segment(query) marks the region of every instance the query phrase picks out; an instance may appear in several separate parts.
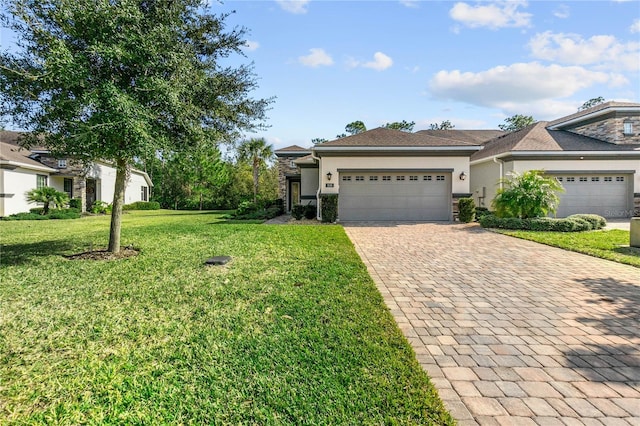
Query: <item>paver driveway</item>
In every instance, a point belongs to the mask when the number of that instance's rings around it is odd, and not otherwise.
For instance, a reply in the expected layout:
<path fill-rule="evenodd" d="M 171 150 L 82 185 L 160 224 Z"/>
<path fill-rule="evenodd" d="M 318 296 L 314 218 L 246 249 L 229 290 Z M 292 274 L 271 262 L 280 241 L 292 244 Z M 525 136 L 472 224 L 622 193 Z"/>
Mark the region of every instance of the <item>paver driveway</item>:
<path fill-rule="evenodd" d="M 430 375 L 447 407 L 460 424 L 490 424 L 539 425 L 572 424 L 640 425 L 640 269 L 485 231 L 476 225 L 430 224 L 346 224 L 345 229 L 377 284 L 396 320 L 413 346 L 419 360 Z"/>

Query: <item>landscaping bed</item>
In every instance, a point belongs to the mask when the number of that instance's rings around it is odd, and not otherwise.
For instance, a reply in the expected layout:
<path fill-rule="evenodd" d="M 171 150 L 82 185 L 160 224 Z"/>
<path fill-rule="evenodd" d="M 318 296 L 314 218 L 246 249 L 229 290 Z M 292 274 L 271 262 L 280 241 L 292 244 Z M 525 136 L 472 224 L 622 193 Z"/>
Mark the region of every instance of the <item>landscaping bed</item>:
<path fill-rule="evenodd" d="M 216 212 L 135 211 L 123 217 L 122 244 L 135 246 L 139 255 L 110 261 L 70 260 L 63 257 L 88 251 L 88 247 L 106 247 L 110 218 L 98 215 L 71 222 L 0 222 L 2 241 L 0 271 L 0 416 L 6 424 L 58 423 L 69 424 L 454 424 L 403 336 L 341 226 L 275 226 L 225 223 Z M 229 255 L 233 260 L 225 266 L 204 266 L 207 257 Z"/>

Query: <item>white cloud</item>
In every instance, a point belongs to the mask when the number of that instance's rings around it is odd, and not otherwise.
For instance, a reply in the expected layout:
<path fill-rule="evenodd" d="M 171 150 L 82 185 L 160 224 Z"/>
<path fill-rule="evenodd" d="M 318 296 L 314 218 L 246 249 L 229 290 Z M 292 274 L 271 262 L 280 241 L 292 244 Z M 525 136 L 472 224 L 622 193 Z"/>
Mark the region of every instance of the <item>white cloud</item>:
<path fill-rule="evenodd" d="M 381 52 L 374 52 L 374 60 L 362 64 L 363 67 L 373 69 L 377 71 L 382 71 L 389 68 L 393 65 L 393 59 Z"/>
<path fill-rule="evenodd" d="M 571 109 L 575 112 L 573 103 L 556 100 L 569 97 L 581 90 L 599 84 L 606 84 L 613 86 L 629 83 L 623 75 L 592 71 L 578 66 L 542 65 L 536 62 L 530 63 L 518 63 L 507 66 L 498 66 L 482 72 L 441 71 L 436 74 L 429 83 L 430 94 L 436 98 L 449 99 L 486 107 L 500 108 L 507 113 L 519 113 L 523 111 L 542 112 L 547 111 L 544 115 L 563 114 Z"/>
<path fill-rule="evenodd" d="M 312 52 L 306 56 L 300 56 L 298 59 L 299 62 L 305 66 L 312 67 L 325 66 L 329 66 L 333 64 L 333 60 L 330 55 L 325 52 L 323 48 L 312 48 L 308 51 Z"/>
<path fill-rule="evenodd" d="M 276 3 L 284 10 L 290 13 L 295 14 L 303 14 L 307 13 L 307 8 L 310 0 L 276 0 Z"/>
<path fill-rule="evenodd" d="M 585 40 L 579 35 L 575 34 L 553 33 L 549 31 L 536 35 L 530 40 L 529 45 L 533 57 L 561 63 L 577 65 L 585 65 L 589 64 L 596 65 L 603 69 L 628 70 L 640 70 L 640 42 L 621 43 L 612 35 L 596 35 Z"/>
<path fill-rule="evenodd" d="M 244 50 L 250 51 L 254 51 L 258 49 L 260 46 L 259 42 L 247 40 L 244 47 Z"/>
<path fill-rule="evenodd" d="M 490 3 L 485 3 L 472 6 L 463 2 L 456 3 L 450 11 L 449 14 L 451 18 L 469 27 L 473 28 L 486 27 L 494 30 L 505 27 L 529 27 L 532 14 L 519 11 L 518 8 L 527 6 L 527 2 L 523 0 L 515 0 L 513 1 L 497 1 Z"/>
<path fill-rule="evenodd" d="M 419 1 L 417 0 L 400 0 L 399 3 L 406 7 L 411 8 L 418 8 L 419 6 Z"/>
<path fill-rule="evenodd" d="M 562 19 L 568 18 L 570 15 L 569 7 L 567 5 L 561 4 L 555 9 L 553 13 L 555 17 Z"/>
<path fill-rule="evenodd" d="M 631 26 L 630 25 L 630 29 L 629 29 L 631 33 L 636 33 L 640 32 L 640 19 L 635 19 Z"/>

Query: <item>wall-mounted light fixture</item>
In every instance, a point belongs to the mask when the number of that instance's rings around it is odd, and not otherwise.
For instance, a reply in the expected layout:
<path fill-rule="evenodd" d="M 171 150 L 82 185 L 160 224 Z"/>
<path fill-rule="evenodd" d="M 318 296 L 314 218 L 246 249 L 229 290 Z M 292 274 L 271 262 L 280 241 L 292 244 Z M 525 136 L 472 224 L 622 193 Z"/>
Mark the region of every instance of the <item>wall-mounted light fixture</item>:
<path fill-rule="evenodd" d="M 327 179 L 328 180 L 330 181 L 332 177 L 332 173 L 330 172 L 329 171 L 326 175 Z"/>
<path fill-rule="evenodd" d="M 459 178 L 462 182 L 463 181 L 465 180 L 467 176 L 465 172 L 464 171 L 460 173 Z"/>

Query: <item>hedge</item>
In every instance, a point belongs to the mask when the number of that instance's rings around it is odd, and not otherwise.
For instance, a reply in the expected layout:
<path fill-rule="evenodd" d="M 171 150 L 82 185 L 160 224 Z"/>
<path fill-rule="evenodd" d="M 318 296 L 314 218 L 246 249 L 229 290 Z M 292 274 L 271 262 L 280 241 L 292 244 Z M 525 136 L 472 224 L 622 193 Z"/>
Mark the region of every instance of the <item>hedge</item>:
<path fill-rule="evenodd" d="M 327 223 L 332 223 L 336 222 L 337 218 L 338 208 L 338 194 L 321 194 L 321 210 L 322 222 Z"/>
<path fill-rule="evenodd" d="M 474 221 L 475 211 L 475 203 L 473 198 L 468 197 L 458 199 L 458 217 L 461 222 L 468 223 Z"/>
<path fill-rule="evenodd" d="M 123 205 L 123 210 L 156 210 L 160 209 L 160 205 L 158 202 L 150 201 L 152 202 L 142 201 L 138 201 L 133 203 Z"/>
<path fill-rule="evenodd" d="M 566 218 L 550 218 L 546 217 L 522 219 L 518 218 L 500 218 L 494 215 L 486 215 L 479 219 L 480 225 L 484 228 L 491 228 L 517 230 L 524 230 L 554 232 L 579 232 L 600 229 L 606 225 L 606 221 L 602 216 L 594 215 L 579 214 L 570 216 Z"/>

